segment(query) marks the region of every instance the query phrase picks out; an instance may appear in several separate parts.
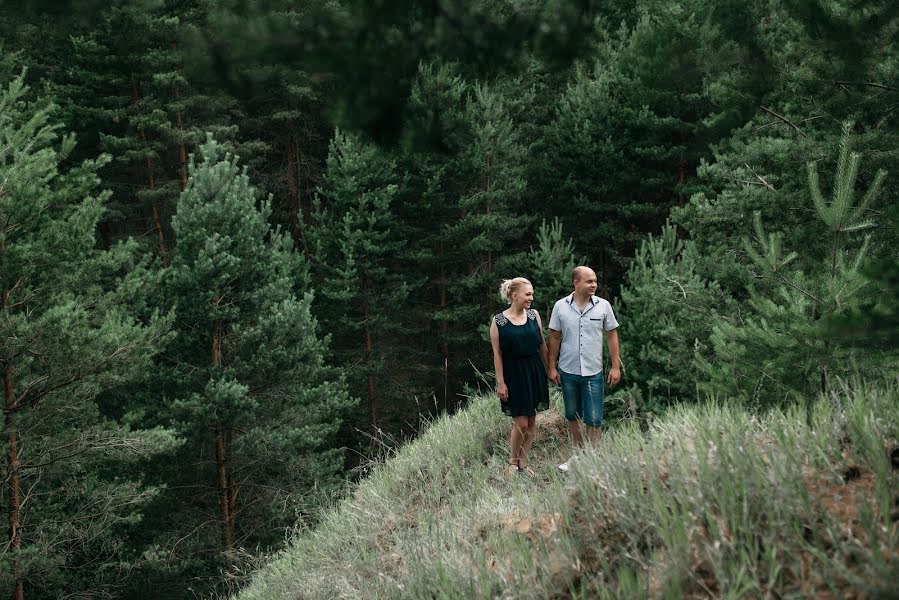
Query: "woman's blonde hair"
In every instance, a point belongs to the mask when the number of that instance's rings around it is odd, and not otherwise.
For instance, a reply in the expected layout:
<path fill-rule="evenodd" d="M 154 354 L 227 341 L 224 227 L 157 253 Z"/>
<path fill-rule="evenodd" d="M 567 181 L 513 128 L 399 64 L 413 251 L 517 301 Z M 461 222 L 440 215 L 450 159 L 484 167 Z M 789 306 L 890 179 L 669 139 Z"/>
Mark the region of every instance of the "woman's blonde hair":
<path fill-rule="evenodd" d="M 528 279 L 521 277 L 517 277 L 512 279 L 503 280 L 499 289 L 500 298 L 508 304 L 512 304 L 512 295 L 525 285 L 532 285 Z"/>

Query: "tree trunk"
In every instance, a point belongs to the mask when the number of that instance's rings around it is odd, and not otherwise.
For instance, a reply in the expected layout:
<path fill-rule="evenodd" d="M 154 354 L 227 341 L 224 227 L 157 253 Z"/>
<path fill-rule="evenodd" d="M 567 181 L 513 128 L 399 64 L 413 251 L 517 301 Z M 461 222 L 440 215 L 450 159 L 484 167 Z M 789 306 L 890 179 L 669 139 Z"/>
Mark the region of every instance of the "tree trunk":
<path fill-rule="evenodd" d="M 684 208 L 686 200 L 685 196 L 683 193 L 683 187 L 686 177 L 686 169 L 687 163 L 683 150 L 677 163 L 679 191 L 678 198 L 679 206 Z M 681 145 L 686 140 L 682 130 L 679 134 Z"/>
<path fill-rule="evenodd" d="M 167 254 L 167 250 L 158 207 L 155 198 L 152 202 L 152 217 L 154 225 L 159 241 L 159 248 L 161 260 L 163 267 L 168 267 Z M 147 186 L 150 191 L 156 191 L 155 180 L 154 167 L 152 159 L 148 156 L 145 162 L 147 173 Z M 131 78 L 132 88 L 132 99 L 135 105 L 139 102 L 139 95 L 136 80 L 132 72 Z M 138 129 L 138 136 L 143 142 L 147 142 L 147 135 L 142 127 Z"/>
<path fill-rule="evenodd" d="M 235 517 L 233 509 L 237 492 L 228 462 L 227 447 L 230 440 L 230 432 L 223 426 L 217 426 L 215 432 L 216 478 L 216 486 L 219 497 L 220 516 L 223 532 L 223 540 L 225 551 L 229 553 L 234 549 L 235 541 Z M 211 348 L 212 366 L 217 369 L 221 364 L 221 322 L 216 318 L 213 322 Z"/>
<path fill-rule="evenodd" d="M 363 285 L 363 288 L 366 292 L 366 297 L 363 301 L 364 331 L 365 355 L 365 362 L 367 366 L 367 393 L 372 427 L 377 428 L 379 419 L 377 401 L 375 395 L 375 377 L 372 369 L 373 365 L 373 343 L 370 325 L 369 326 L 370 312 L 369 302 L 367 298 L 368 285 Z"/>
<path fill-rule="evenodd" d="M 608 279 L 608 267 L 605 248 L 600 249 L 600 282 L 599 280 L 600 296 L 603 298 L 608 299 L 607 283 Z"/>
<path fill-rule="evenodd" d="M 168 267 L 167 252 L 164 235 L 161 225 L 161 220 L 159 214 L 157 203 L 154 201 L 152 205 L 152 213 L 154 224 L 154 228 L 156 229 L 159 241 L 159 247 L 162 266 Z M 153 181 L 152 176 L 152 170 L 151 173 L 151 182 Z M 151 190 L 155 189 L 155 186 L 150 188 Z M 147 163 L 150 163 L 149 158 Z"/>
<path fill-rule="evenodd" d="M 488 153 L 485 180 L 485 190 L 488 198 L 491 191 L 491 185 L 490 172 L 491 166 L 490 157 Z M 492 275 L 493 271 L 492 251 L 488 250 L 487 259 L 487 272 Z M 491 207 L 488 200 L 486 207 L 486 214 L 489 218 L 491 214 Z"/>
<path fill-rule="evenodd" d="M 9 513 L 8 517 L 9 535 L 9 543 L 8 547 L 12 558 L 13 575 L 15 583 L 12 596 L 13 600 L 24 600 L 24 579 L 19 554 L 21 550 L 20 484 L 20 465 L 15 426 L 15 409 L 9 410 L 9 403 L 11 395 L 11 370 L 8 365 L 5 369 L 7 410 L 6 415 L 6 435 L 8 447 L 7 464 L 9 495 Z"/>
<path fill-rule="evenodd" d="M 184 138 L 182 113 L 179 107 L 176 111 L 176 125 L 180 135 L 178 146 L 179 150 L 180 179 L 181 189 L 182 193 L 186 189 L 187 183 L 187 156 Z M 180 99 L 180 90 L 176 85 L 174 92 L 176 99 Z"/>
<path fill-rule="evenodd" d="M 493 314 L 494 304 L 494 294 L 489 285 L 488 284 L 487 295 L 487 314 Z M 488 154 L 487 161 L 487 170 L 485 188 L 489 199 L 489 194 L 491 190 L 490 169 L 490 158 Z M 492 251 L 488 250 L 487 257 L 487 272 L 491 277 L 493 274 L 493 260 Z M 491 213 L 491 207 L 489 201 L 486 206 L 486 214 L 489 220 Z"/>
<path fill-rule="evenodd" d="M 232 548 L 236 541 L 236 519 L 237 509 L 236 504 L 238 492 L 238 488 L 234 474 L 233 461 L 226 460 L 226 467 L 225 474 L 227 478 L 228 502 L 228 528 L 232 542 Z M 225 448 L 229 450 L 233 447 L 232 442 L 232 430 L 228 428 L 225 432 Z"/>
<path fill-rule="evenodd" d="M 371 285 L 367 279 L 362 281 L 362 287 L 364 298 L 362 301 L 362 316 L 365 327 L 365 362 L 368 372 L 368 407 L 371 414 L 371 426 L 377 428 L 378 424 L 378 402 L 375 396 L 375 375 L 372 369 L 372 365 L 374 357 L 374 343 L 372 339 L 370 318 L 371 320 L 371 311 L 368 300 L 371 295 Z"/>
<path fill-rule="evenodd" d="M 234 548 L 234 517 L 231 512 L 231 492 L 228 480 L 228 467 L 226 458 L 226 433 L 224 427 L 217 427 L 215 437 L 215 443 L 217 474 L 216 483 L 219 495 L 220 515 L 223 531 L 223 540 L 225 551 L 230 553 Z"/>
<path fill-rule="evenodd" d="M 8 549 L 10 553 L 14 579 L 15 583 L 12 596 L 12 600 L 24 600 L 24 578 L 19 554 L 21 550 L 22 539 L 21 532 L 21 505 L 20 462 L 17 433 L 15 423 L 16 414 L 19 408 L 15 399 L 13 381 L 13 371 L 10 359 L 6 358 L 3 362 L 4 392 L 4 436 L 7 442 L 7 479 L 9 490 L 8 517 L 9 540 Z M 4 290 L 0 298 L 0 310 L 5 310 L 9 300 L 9 291 Z M 0 252 L 4 249 L 0 242 Z"/>
<path fill-rule="evenodd" d="M 441 333 L 441 338 L 439 344 L 443 361 L 442 372 L 444 390 L 443 397 L 443 409 L 445 413 L 448 408 L 448 345 L 447 341 L 448 327 L 446 320 L 442 318 L 439 325 Z M 439 308 L 442 313 L 447 307 L 446 299 L 446 283 L 444 259 L 444 242 L 441 240 L 439 244 L 438 254 L 439 268 L 438 290 L 439 296 Z"/>
<path fill-rule="evenodd" d="M 298 150 L 295 135 L 292 127 L 286 141 L 287 151 L 287 178 L 288 200 L 290 208 L 291 231 L 295 244 L 300 245 L 302 242 L 302 232 L 301 228 L 302 210 L 300 201 L 299 182 L 299 171 Z"/>

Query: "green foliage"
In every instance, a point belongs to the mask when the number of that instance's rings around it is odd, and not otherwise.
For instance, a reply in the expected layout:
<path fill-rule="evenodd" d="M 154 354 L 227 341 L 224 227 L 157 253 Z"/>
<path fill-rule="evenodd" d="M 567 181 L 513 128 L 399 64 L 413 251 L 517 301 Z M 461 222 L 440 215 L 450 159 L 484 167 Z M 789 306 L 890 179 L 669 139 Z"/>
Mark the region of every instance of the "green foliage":
<path fill-rule="evenodd" d="M 291 239 L 269 225 L 270 200 L 261 199 L 237 160 L 212 139 L 202 146 L 202 163 L 191 157 L 190 178 L 172 223 L 176 243 L 171 265 L 165 272 L 165 305 L 178 307 L 177 335 L 163 363 L 164 412 L 156 418 L 173 425 L 187 441 L 175 464 L 195 464 L 194 469 L 173 471 L 169 465 L 158 465 L 154 471 L 171 486 L 158 509 L 181 517 L 159 531 L 156 542 L 183 557 L 179 577 L 206 572 L 217 563 L 236 567 L 241 548 L 274 544 L 297 517 L 296 510 L 340 482 L 344 452 L 331 444 L 344 411 L 352 406 L 340 373 L 327 364 L 327 340 L 319 336 L 317 321 L 311 314 L 312 296 L 304 257 L 292 251 Z"/>
<path fill-rule="evenodd" d="M 635 0 L 614 3 L 519 0 L 351 1 L 140 0 L 107 4 L 89 1 L 0 3 L 0 77 L 28 65 L 27 81 L 48 90 L 60 107 L 52 114 L 77 133 L 78 145 L 57 139 L 57 174 L 9 170 L 9 184 L 34 191 L 37 221 L 0 196 L 0 208 L 34 223 L 43 245 L 6 246 L 7 261 L 35 253 L 27 268 L 51 284 L 41 328 L 60 344 L 27 358 L 29 370 L 66 356 L 62 343 L 99 351 L 101 340 L 77 341 L 81 325 L 107 327 L 99 315 L 112 306 L 125 324 L 159 325 L 153 310 L 178 310 L 178 334 L 142 380 L 163 336 L 115 377 L 69 388 L 97 408 L 58 421 L 78 430 L 101 418 L 114 428 L 177 427 L 186 441 L 179 453 L 131 463 L 60 461 L 57 477 L 98 489 L 119 469 L 134 474 L 117 481 L 168 487 L 135 509 L 142 521 L 114 529 L 118 547 L 86 545 L 84 552 L 133 566 L 131 582 L 118 595 L 192 596 L 238 584 L 295 521 L 307 525 L 341 473 L 341 447 L 348 447 L 346 467 L 364 460 L 374 439 L 358 433 L 376 419 L 389 445 L 418 430 L 419 415 L 467 403 L 467 382 L 490 363 L 484 332 L 500 279 L 521 274 L 535 282 L 538 306 L 566 293 L 574 260 L 595 267 L 620 319 L 626 388 L 610 395 L 607 415 L 648 414 L 696 400 L 695 388 L 764 403 L 787 397 L 806 401 L 827 386 L 853 372 L 879 378 L 896 356 L 896 252 L 899 230 L 884 212 L 899 202 L 894 178 L 877 179 L 899 159 L 898 10 L 889 1 Z M 242 200 L 220 200 L 215 182 L 192 190 L 175 248 L 173 218 L 188 160 L 211 130 L 220 156 L 239 153 L 251 182 L 223 186 Z M 664 552 L 640 557 L 672 567 L 661 574 L 624 561 L 606 572 L 621 596 L 652 592 L 676 594 L 694 576 Z M 764 595 L 774 588 L 746 588 L 752 544 L 708 566 L 737 593 Z M 224 444 L 225 488 L 238 490 L 233 550 L 224 554 L 215 442 Z M 407 589 L 426 597 L 454 578 L 453 565 L 423 566 Z M 72 444 L 55 421 L 34 416 L 28 430 Z M 683 537 L 678 505 L 660 517 L 668 544 Z M 492 575 L 459 590 L 499 596 L 502 589 Z M 840 122 L 852 121 L 852 149 L 840 154 Z M 841 172 L 833 190 L 805 166 Z M 556 583 L 551 588 L 582 596 L 611 593 Z M 348 410 L 348 394 L 367 400 L 369 410 Z M 143 262 L 130 236 L 161 261 Z M 222 165 L 214 177 L 241 178 Z M 738 577 L 721 560 L 746 566 Z M 128 326 L 107 338 L 125 343 Z M 47 206 L 71 206 L 64 219 Z M 75 510 L 68 499 L 53 514 Z"/>
<path fill-rule="evenodd" d="M 759 212 L 755 216 L 754 240 L 744 239 L 745 251 L 758 271 L 759 283 L 750 285 L 744 313 L 717 323 L 712 336 L 714 359 L 699 361 L 710 381 L 709 389 L 742 397 L 761 404 L 802 399 L 830 391 L 835 377 L 847 378 L 857 368 L 877 372 L 890 366 L 879 352 L 870 353 L 852 348 L 833 335 L 827 326 L 834 318 L 845 314 L 869 293 L 870 286 L 860 272 L 870 239 L 853 240 L 851 236 L 874 225 L 866 217 L 865 208 L 875 201 L 886 174 L 879 170 L 861 202 L 855 203 L 859 156 L 851 152 L 851 127 L 848 123 L 844 128 L 834 180 L 832 201 L 825 200 L 819 188 L 817 168 L 813 162 L 808 164 L 808 187 L 816 215 L 826 226 L 825 252 L 821 254 L 817 265 L 798 264 L 799 252 L 783 250 L 782 233 L 766 233 Z"/>
<path fill-rule="evenodd" d="M 439 235 L 446 248 L 445 260 L 452 277 L 448 286 L 449 308 L 437 315 L 437 319 L 448 319 L 457 331 L 466 329 L 465 324 L 483 320 L 482 315 L 493 312 L 498 281 L 515 275 L 506 275 L 519 261 L 519 257 L 513 255 L 532 220 L 531 216 L 518 208 L 526 185 L 522 163 L 524 151 L 516 129 L 499 94 L 486 86 L 474 86 L 470 92 L 463 115 L 467 135 L 456 164 L 455 187 L 460 192 L 452 208 L 455 215 Z M 457 334 L 454 342 L 463 346 L 471 339 Z"/>
<path fill-rule="evenodd" d="M 582 258 L 577 260 L 574 253 L 574 244 L 572 239 L 564 240 L 561 221 L 557 218 L 548 225 L 544 219 L 537 232 L 537 246 L 531 248 L 527 255 L 524 271 L 535 287 L 535 302 L 540 308 L 545 325 L 549 323 L 552 307 L 558 299 L 570 293 L 572 286 L 571 273 L 576 266 L 587 262 Z"/>
<path fill-rule="evenodd" d="M 872 227 L 874 222 L 863 218 L 866 211 L 879 195 L 887 171 L 880 169 L 876 172 L 874 179 L 861 201 L 856 206 L 854 200 L 858 174 L 860 154 L 850 150 L 852 123 L 846 122 L 843 127 L 843 131 L 832 198 L 829 202 L 824 198 L 820 188 L 817 166 L 813 161 L 808 164 L 808 186 L 811 197 L 818 215 L 835 237 L 845 233 L 851 233 Z M 840 248 L 834 240 L 832 254 L 834 257 Z"/>
<path fill-rule="evenodd" d="M 206 65 L 216 70 L 217 75 L 233 86 L 243 83 L 235 67 L 246 54 L 288 62 L 319 77 L 336 75 L 348 84 L 338 91 L 333 109 L 336 119 L 346 130 L 360 130 L 377 142 L 389 145 L 404 138 L 406 130 L 403 116 L 409 103 L 419 66 L 438 57 L 465 65 L 466 75 L 487 77 L 515 70 L 529 53 L 535 53 L 555 65 L 564 65 L 590 48 L 594 20 L 608 9 L 593 1 L 574 5 L 563 0 L 515 2 L 479 0 L 475 2 L 454 0 L 430 4 L 409 0 L 381 0 L 341 3 L 325 0 L 309 3 L 305 10 L 309 18 L 299 19 L 285 13 L 253 10 L 248 3 L 240 1 L 227 2 L 219 9 L 222 34 L 208 41 L 210 55 L 218 60 Z M 439 149 L 444 144 L 439 130 L 430 130 L 423 138 Z"/>
<path fill-rule="evenodd" d="M 527 184 L 523 164 L 525 150 L 516 125 L 512 120 L 502 97 L 495 89 L 475 84 L 469 90 L 461 115 L 463 122 L 461 149 L 452 162 L 452 189 L 454 193 L 448 219 L 436 233 L 436 243 L 442 250 L 438 259 L 445 280 L 443 284 L 445 300 L 434 316 L 436 321 L 447 326 L 441 330 L 440 341 L 446 343 L 445 360 L 472 364 L 481 371 L 486 371 L 489 363 L 489 352 L 472 353 L 467 349 L 484 343 L 484 332 L 479 326 L 488 321 L 490 315 L 505 307 L 496 299 L 499 281 L 520 275 L 524 252 L 524 237 L 533 220 L 522 201 Z"/>
<path fill-rule="evenodd" d="M 580 65 L 559 100 L 554 121 L 547 127 L 538 147 L 544 158 L 537 172 L 541 190 L 575 236 L 577 251 L 585 253 L 600 277 L 600 295 L 614 295 L 621 283 L 625 270 L 643 235 L 660 230 L 672 206 L 682 204 L 692 185 L 693 172 L 710 143 L 719 139 L 743 118 L 747 101 L 739 100 L 724 108 L 715 105 L 717 91 L 749 85 L 733 71 L 746 54 L 741 39 L 730 39 L 731 31 L 709 18 L 703 2 L 681 4 L 638 2 L 635 26 L 609 33 L 592 62 Z"/>
<path fill-rule="evenodd" d="M 131 383 L 144 382 L 152 375 L 152 359 L 165 342 L 172 319 L 155 313 L 138 320 L 145 304 L 144 289 L 158 285 L 159 277 L 137 258 L 136 245 L 131 239 L 108 250 L 97 249 L 95 233 L 109 192 L 100 190 L 97 172 L 109 157 L 74 165 L 68 160 L 75 143 L 73 136 L 59 136 L 60 126 L 55 120 L 55 106 L 44 100 L 31 100 L 23 73 L 0 88 L 0 299 L 0 361 L 4 390 L 1 448 L 5 457 L 0 494 L 7 534 L 0 562 L 0 588 L 9 595 L 18 581 L 37 596 L 113 594 L 141 559 L 142 546 L 123 546 L 119 540 L 138 524 L 149 501 L 160 491 L 146 483 L 142 471 L 148 459 L 168 452 L 178 445 L 171 430 L 134 428 L 106 413 L 98 397 Z"/>
<path fill-rule="evenodd" d="M 408 301 L 409 287 L 401 267 L 407 246 L 398 237 L 399 224 L 394 212 L 397 189 L 395 167 L 376 147 L 363 143 L 356 137 L 337 131 L 331 144 L 324 181 L 314 207 L 313 226 L 307 233 L 315 274 L 320 282 L 317 312 L 321 317 L 324 328 L 340 342 L 335 345 L 335 355 L 340 365 L 345 366 L 352 393 L 366 400 L 369 426 L 377 428 L 383 412 L 390 414 L 405 394 L 413 395 L 404 381 L 403 347 L 397 342 L 409 332 L 397 314 Z M 365 428 L 366 424 L 355 418 L 355 426 Z M 400 421 L 408 415 L 394 415 L 390 418 Z"/>
<path fill-rule="evenodd" d="M 847 342 L 894 356 L 899 350 L 899 290 L 899 259 L 888 254 L 883 257 L 869 262 L 861 268 L 862 273 L 869 281 L 870 287 L 880 292 L 868 298 L 864 298 L 846 314 L 835 315 L 830 324 L 832 331 L 842 336 Z M 887 226 L 899 233 L 899 205 L 894 205 L 886 214 Z"/>
<path fill-rule="evenodd" d="M 709 282 L 697 273 L 698 256 L 695 244 L 678 238 L 676 227 L 667 224 L 659 236 L 651 236 L 642 243 L 628 272 L 628 283 L 621 291 L 621 299 L 625 308 L 615 311 L 627 315 L 621 327 L 621 337 L 626 341 L 624 357 L 627 379 L 638 387 L 645 402 L 641 409 L 654 412 L 676 403 L 694 398 L 697 384 L 696 357 L 709 354 L 709 336 L 720 313 L 727 314 L 729 306 L 725 295 L 715 282 Z"/>

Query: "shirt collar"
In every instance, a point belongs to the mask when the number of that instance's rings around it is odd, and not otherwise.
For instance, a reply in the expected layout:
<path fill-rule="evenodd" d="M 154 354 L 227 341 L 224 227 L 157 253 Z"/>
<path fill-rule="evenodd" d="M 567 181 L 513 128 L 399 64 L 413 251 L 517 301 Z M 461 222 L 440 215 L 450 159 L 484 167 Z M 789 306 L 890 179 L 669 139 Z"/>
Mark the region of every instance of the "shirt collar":
<path fill-rule="evenodd" d="M 573 304 L 574 302 L 574 292 L 572 292 L 565 300 L 569 305 Z M 595 306 L 598 301 L 598 299 L 595 295 L 591 295 L 589 299 L 591 305 Z"/>

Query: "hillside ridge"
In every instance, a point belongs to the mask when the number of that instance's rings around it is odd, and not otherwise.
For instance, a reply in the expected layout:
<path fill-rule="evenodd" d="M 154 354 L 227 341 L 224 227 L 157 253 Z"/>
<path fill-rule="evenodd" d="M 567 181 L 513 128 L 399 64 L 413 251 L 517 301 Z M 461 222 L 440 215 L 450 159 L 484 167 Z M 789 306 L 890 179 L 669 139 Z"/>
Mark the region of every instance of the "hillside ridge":
<path fill-rule="evenodd" d="M 475 397 L 458 415 L 441 418 L 369 475 L 312 530 L 300 532 L 288 547 L 258 572 L 239 600 L 286 598 L 521 598 L 805 597 L 832 598 L 894 597 L 899 565 L 899 484 L 899 409 L 895 402 L 898 385 L 835 394 L 806 409 L 801 407 L 759 415 L 720 402 L 677 407 L 646 426 L 629 419 L 608 426 L 601 448 L 588 454 L 575 473 L 565 475 L 554 466 L 569 452 L 563 421 L 555 409 L 540 416 L 531 464 L 537 477 L 509 476 L 505 467 L 508 423 L 488 396 Z"/>

